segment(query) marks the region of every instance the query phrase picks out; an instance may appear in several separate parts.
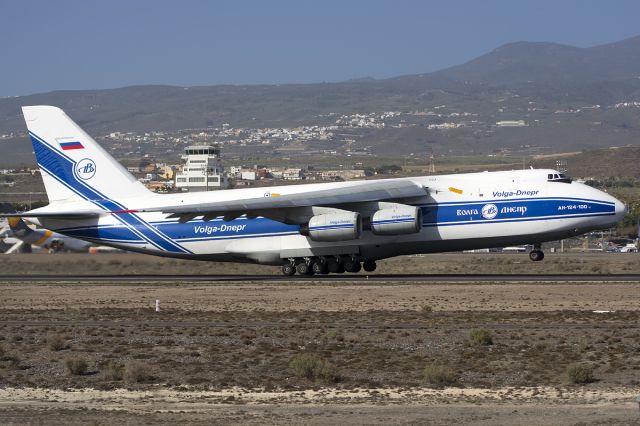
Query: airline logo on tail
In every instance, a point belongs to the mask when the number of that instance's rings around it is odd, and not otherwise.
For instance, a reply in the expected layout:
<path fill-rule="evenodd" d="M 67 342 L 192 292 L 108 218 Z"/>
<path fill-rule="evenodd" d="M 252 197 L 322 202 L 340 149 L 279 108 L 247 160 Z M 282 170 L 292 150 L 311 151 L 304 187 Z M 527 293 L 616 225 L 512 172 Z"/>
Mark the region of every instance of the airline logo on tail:
<path fill-rule="evenodd" d="M 79 161 L 76 165 L 75 170 L 78 177 L 84 180 L 91 179 L 95 174 L 96 170 L 96 166 L 94 161 L 86 158 Z"/>
<path fill-rule="evenodd" d="M 69 150 L 84 149 L 84 146 L 78 141 L 72 141 L 70 142 L 60 142 L 59 144 L 63 151 Z"/>

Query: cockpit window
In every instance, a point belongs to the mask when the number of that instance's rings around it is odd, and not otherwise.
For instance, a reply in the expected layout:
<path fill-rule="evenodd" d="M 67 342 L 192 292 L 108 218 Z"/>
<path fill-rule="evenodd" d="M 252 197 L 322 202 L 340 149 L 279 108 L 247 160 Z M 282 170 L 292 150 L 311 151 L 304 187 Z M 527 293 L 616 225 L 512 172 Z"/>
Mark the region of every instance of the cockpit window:
<path fill-rule="evenodd" d="M 547 177 L 549 182 L 554 182 L 571 183 L 572 179 L 565 174 L 563 173 L 557 173 L 551 174 L 551 173 L 547 175 Z"/>

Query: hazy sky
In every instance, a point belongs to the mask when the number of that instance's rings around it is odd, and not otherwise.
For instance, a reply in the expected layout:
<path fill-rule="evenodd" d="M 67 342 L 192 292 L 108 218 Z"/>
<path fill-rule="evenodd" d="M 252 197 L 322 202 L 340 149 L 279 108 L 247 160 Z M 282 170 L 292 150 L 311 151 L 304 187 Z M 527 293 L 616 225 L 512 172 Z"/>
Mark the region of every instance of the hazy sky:
<path fill-rule="evenodd" d="M 516 41 L 551 41 L 583 47 L 615 41 L 640 34 L 640 1 L 539 0 L 413 1 L 298 0 L 286 1 L 177 1 L 5 0 L 0 2 L 0 96 L 22 95 L 61 89 L 83 89 L 110 88 L 138 84 L 192 85 L 339 81 L 366 76 L 381 78 L 432 71 L 467 61 L 504 43 Z"/>

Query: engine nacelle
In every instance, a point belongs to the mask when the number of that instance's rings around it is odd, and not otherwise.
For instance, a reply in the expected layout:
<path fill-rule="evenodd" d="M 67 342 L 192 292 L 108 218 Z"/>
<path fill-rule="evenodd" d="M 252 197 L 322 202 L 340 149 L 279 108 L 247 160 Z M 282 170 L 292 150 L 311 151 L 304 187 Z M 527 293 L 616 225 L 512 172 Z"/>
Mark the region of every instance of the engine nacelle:
<path fill-rule="evenodd" d="M 422 211 L 420 208 L 411 206 L 403 206 L 386 209 L 376 211 L 371 217 L 371 229 L 374 234 L 381 235 L 397 235 L 417 233 L 422 229 Z"/>
<path fill-rule="evenodd" d="M 362 222 L 360 214 L 356 212 L 346 212 L 342 213 L 334 213 L 322 214 L 311 217 L 308 224 L 301 226 L 300 233 L 315 241 L 324 241 L 329 242 L 351 240 L 359 238 L 362 231 Z"/>

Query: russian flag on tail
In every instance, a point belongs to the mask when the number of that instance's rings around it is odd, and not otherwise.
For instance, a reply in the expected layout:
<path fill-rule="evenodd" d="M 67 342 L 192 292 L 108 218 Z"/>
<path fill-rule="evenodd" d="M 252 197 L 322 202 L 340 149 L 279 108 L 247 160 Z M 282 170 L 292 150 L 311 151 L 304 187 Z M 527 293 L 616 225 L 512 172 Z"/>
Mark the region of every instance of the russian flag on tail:
<path fill-rule="evenodd" d="M 84 146 L 78 141 L 73 141 L 71 142 L 60 142 L 59 144 L 62 149 L 63 150 L 67 150 L 84 149 Z"/>

